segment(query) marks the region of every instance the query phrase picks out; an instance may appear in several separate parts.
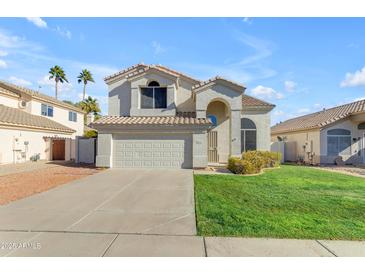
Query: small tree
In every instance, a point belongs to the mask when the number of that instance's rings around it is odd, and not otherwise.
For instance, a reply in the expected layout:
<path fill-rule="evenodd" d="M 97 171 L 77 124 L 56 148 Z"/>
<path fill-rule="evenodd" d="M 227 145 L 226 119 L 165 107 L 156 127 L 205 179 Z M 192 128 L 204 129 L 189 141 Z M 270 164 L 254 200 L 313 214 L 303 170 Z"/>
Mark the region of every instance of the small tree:
<path fill-rule="evenodd" d="M 57 100 L 58 96 L 58 84 L 59 82 L 63 83 L 64 82 L 68 82 L 64 71 L 60 66 L 56 65 L 54 67 L 50 68 L 49 75 L 50 73 L 49 79 L 54 79 L 55 81 L 55 97 Z"/>

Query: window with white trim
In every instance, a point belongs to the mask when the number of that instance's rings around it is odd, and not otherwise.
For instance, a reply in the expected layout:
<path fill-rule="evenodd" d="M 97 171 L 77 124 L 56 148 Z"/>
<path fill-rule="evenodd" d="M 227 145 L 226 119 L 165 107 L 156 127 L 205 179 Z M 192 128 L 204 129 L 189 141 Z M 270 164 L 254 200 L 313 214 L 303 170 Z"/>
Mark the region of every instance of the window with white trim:
<path fill-rule="evenodd" d="M 351 153 L 351 132 L 350 130 L 342 129 L 332 129 L 327 131 L 327 155 L 330 156 L 346 155 L 350 155 Z"/>
<path fill-rule="evenodd" d="M 257 149 L 257 132 L 255 123 L 251 120 L 247 118 L 241 118 L 241 152 L 244 152 Z"/>
<path fill-rule="evenodd" d="M 69 121 L 77 122 L 77 113 L 72 111 L 69 111 Z"/>
<path fill-rule="evenodd" d="M 141 96 L 140 105 L 142 109 L 162 109 L 167 108 L 167 88 L 165 87 L 160 87 L 159 83 L 155 81 L 151 81 L 147 87 L 145 87 L 141 88 Z"/>
<path fill-rule="evenodd" d="M 44 104 L 41 104 L 41 115 L 51 117 L 53 117 L 53 106 L 48 105 Z"/>

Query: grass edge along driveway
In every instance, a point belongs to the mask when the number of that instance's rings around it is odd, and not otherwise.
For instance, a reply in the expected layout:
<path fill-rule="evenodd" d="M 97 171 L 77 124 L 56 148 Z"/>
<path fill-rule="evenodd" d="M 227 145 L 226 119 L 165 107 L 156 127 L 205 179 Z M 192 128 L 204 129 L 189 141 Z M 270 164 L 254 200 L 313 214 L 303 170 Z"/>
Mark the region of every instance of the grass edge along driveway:
<path fill-rule="evenodd" d="M 305 167 L 284 165 L 280 169 L 268 170 L 261 175 L 256 176 L 194 175 L 197 225 L 198 235 L 209 236 L 236 236 L 307 239 L 337 239 L 356 240 L 365 239 L 365 179 L 357 177 Z"/>

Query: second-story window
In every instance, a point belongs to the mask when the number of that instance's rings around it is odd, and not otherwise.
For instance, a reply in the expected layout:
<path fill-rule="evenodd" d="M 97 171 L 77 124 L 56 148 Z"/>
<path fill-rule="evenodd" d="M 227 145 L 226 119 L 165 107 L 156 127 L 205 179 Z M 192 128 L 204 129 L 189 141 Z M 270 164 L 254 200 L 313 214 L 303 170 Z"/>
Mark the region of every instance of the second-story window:
<path fill-rule="evenodd" d="M 69 121 L 77 122 L 77 113 L 72 111 L 69 111 Z"/>
<path fill-rule="evenodd" d="M 165 87 L 160 87 L 159 83 L 155 81 L 153 81 L 149 83 L 148 87 L 145 87 L 141 88 L 141 108 L 148 109 L 162 109 L 167 107 L 167 88 Z"/>
<path fill-rule="evenodd" d="M 44 116 L 53 117 L 53 106 L 48 105 L 44 104 L 41 104 L 41 114 Z"/>

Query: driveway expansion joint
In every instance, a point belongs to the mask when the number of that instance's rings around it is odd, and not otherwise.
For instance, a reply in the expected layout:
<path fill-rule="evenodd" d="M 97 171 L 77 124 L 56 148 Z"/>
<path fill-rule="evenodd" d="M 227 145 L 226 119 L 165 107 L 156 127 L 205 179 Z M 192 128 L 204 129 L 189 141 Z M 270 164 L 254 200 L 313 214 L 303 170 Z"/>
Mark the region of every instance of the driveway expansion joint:
<path fill-rule="evenodd" d="M 116 235 L 107 247 L 103 253 L 101 257 L 104 257 L 107 252 L 116 240 L 118 238 L 119 234 L 116 234 Z"/>
<path fill-rule="evenodd" d="M 315 241 L 330 253 L 336 257 L 338 257 L 337 254 L 330 249 L 324 244 L 319 240 L 315 240 Z"/>

